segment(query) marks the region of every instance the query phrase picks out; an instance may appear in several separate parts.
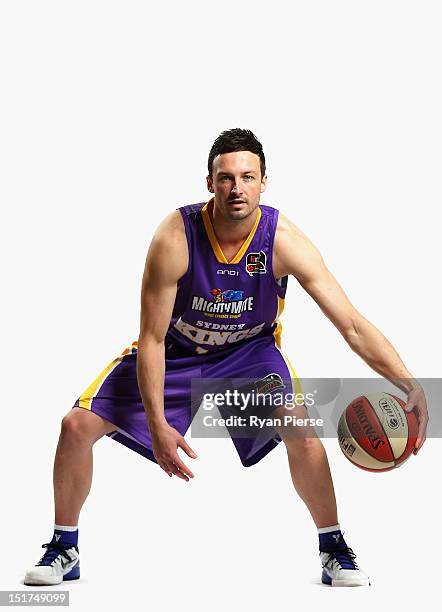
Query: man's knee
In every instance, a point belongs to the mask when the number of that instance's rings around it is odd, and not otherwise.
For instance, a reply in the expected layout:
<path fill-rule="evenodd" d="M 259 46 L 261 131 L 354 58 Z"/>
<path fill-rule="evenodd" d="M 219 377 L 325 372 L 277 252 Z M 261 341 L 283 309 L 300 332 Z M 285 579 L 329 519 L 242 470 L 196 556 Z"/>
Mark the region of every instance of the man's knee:
<path fill-rule="evenodd" d="M 321 444 L 314 429 L 308 422 L 309 416 L 304 405 L 293 408 L 283 406 L 274 411 L 274 415 L 279 418 L 282 424 L 276 428 L 287 449 L 290 454 L 298 454 L 302 456 L 316 450 Z"/>
<path fill-rule="evenodd" d="M 110 424 L 100 417 L 82 408 L 76 408 L 70 410 L 63 418 L 61 422 L 61 435 L 80 443 L 85 442 L 93 443 L 107 433 L 113 429 Z"/>
<path fill-rule="evenodd" d="M 318 451 L 318 447 L 322 446 L 320 441 L 311 431 L 304 434 L 298 433 L 296 434 L 285 432 L 280 435 L 286 447 L 288 453 L 292 455 L 304 457 L 310 454 Z"/>

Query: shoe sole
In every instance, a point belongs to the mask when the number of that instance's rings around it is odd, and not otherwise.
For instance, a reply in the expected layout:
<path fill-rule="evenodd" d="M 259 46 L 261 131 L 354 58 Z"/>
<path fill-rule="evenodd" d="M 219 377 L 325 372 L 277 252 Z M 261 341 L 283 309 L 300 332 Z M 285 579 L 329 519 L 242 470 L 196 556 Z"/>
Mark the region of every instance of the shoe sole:
<path fill-rule="evenodd" d="M 370 586 L 371 584 L 368 578 L 364 580 L 337 580 L 333 579 L 324 571 L 321 579 L 323 584 L 334 587 L 343 587 L 366 586 Z"/>
<path fill-rule="evenodd" d="M 367 586 L 371 586 L 371 584 L 369 580 L 363 581 L 354 581 L 336 580 L 330 579 L 330 581 L 323 579 L 322 578 L 322 583 L 332 587 L 350 587 Z"/>
<path fill-rule="evenodd" d="M 52 581 L 52 582 L 47 580 L 29 579 L 24 581 L 24 585 L 33 586 L 54 586 L 60 584 L 64 581 L 77 580 L 81 577 L 79 576 L 75 578 L 65 578 L 62 580 Z"/>
<path fill-rule="evenodd" d="M 78 563 L 67 573 L 63 576 L 58 576 L 51 578 L 25 578 L 24 583 L 25 585 L 34 586 L 52 586 L 60 584 L 64 581 L 76 580 L 80 578 L 80 567 Z"/>

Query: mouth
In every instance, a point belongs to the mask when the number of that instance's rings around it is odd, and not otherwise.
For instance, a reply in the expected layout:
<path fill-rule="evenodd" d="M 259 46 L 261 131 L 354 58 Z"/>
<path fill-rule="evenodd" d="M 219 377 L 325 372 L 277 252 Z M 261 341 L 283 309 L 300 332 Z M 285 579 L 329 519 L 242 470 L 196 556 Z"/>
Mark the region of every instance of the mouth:
<path fill-rule="evenodd" d="M 239 199 L 233 199 L 235 200 L 230 200 L 229 203 L 234 204 L 246 203 L 244 202 L 246 201 Z"/>

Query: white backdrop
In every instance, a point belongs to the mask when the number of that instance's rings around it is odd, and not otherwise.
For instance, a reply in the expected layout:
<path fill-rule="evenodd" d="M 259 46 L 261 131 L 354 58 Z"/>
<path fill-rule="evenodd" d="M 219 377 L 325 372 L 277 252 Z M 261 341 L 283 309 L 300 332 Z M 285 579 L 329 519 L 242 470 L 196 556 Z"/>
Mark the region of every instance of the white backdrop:
<path fill-rule="evenodd" d="M 208 199 L 205 182 L 208 151 L 221 130 L 237 127 L 251 128 L 263 143 L 270 185 L 260 201 L 283 210 L 311 238 L 357 308 L 389 338 L 412 373 L 419 377 L 440 376 L 440 241 L 442 106 L 440 63 L 442 49 L 440 2 L 402 1 L 206 2 L 26 1 L 3 1 L 0 7 L 0 128 L 3 289 L 2 307 L 3 437 L 2 571 L 0 589 L 26 589 L 21 582 L 25 569 L 39 559 L 53 529 L 52 464 L 62 416 L 101 369 L 138 335 L 140 283 L 148 244 L 159 221 L 174 207 Z M 191 483 L 169 478 L 153 464 L 106 437 L 95 446 L 93 487 L 80 518 L 81 581 L 68 584 L 73 609 L 102 602 L 111 609 L 144 605 L 156 610 L 280 609 L 293 611 L 300 603 L 327 606 L 331 601 L 371 609 L 381 601 L 410 611 L 436 591 L 438 578 L 440 440 L 428 440 L 419 455 L 395 472 L 375 476 L 356 469 L 342 456 L 335 439 L 326 440 L 339 503 L 341 526 L 373 583 L 372 589 L 332 590 L 320 586 L 316 528 L 292 488 L 282 444 L 257 466 L 243 469 L 230 440 L 188 440 L 200 457 L 189 461 L 196 477 Z M 283 347 L 300 376 L 370 376 L 374 373 L 349 347 L 307 294 L 290 277 L 283 321 Z"/>

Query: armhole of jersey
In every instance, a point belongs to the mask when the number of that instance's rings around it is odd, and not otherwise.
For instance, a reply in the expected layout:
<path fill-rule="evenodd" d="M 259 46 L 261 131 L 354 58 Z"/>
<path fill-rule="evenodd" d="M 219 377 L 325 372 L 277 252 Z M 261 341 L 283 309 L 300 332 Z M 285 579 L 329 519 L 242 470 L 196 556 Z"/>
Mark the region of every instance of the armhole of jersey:
<path fill-rule="evenodd" d="M 182 277 L 177 281 L 177 287 L 179 288 L 188 278 L 191 272 L 192 268 L 192 253 L 191 242 L 192 238 L 189 224 L 189 220 L 185 211 L 181 207 L 177 209 L 181 214 L 183 220 L 185 231 L 186 239 L 188 250 L 188 266 L 186 271 Z"/>
<path fill-rule="evenodd" d="M 276 290 L 279 297 L 285 298 L 286 289 L 288 280 L 288 275 L 276 279 L 274 275 L 273 268 L 273 262 L 274 240 L 275 237 L 279 214 L 279 210 L 275 209 L 274 221 L 270 244 L 269 248 L 270 258 L 270 271 L 271 275 L 272 283 Z"/>

